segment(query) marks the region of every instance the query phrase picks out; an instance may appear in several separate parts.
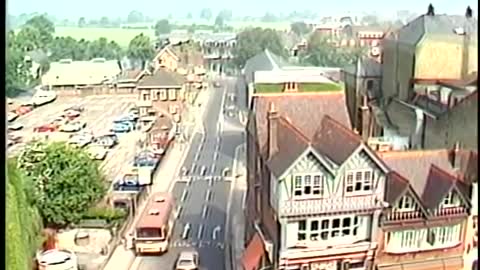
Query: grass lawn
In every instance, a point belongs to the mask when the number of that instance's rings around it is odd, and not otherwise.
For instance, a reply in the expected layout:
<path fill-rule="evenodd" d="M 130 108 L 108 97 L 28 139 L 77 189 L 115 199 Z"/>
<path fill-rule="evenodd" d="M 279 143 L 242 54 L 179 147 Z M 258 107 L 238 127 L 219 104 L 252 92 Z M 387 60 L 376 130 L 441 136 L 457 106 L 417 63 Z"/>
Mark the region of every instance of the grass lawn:
<path fill-rule="evenodd" d="M 338 91 L 343 89 L 341 85 L 336 84 L 332 83 L 300 83 L 298 88 L 298 92 L 302 93 L 309 92 L 313 92 L 334 91 Z M 255 93 L 263 94 L 274 93 L 279 93 L 283 92 L 284 88 L 283 84 L 255 84 Z"/>
<path fill-rule="evenodd" d="M 55 27 L 56 36 L 70 36 L 76 39 L 95 40 L 101 37 L 105 37 L 109 40 L 113 40 L 123 47 L 127 47 L 131 39 L 133 39 L 137 34 L 143 33 L 151 38 L 154 38 L 154 29 L 132 29 L 110 28 L 89 28 L 67 27 Z"/>

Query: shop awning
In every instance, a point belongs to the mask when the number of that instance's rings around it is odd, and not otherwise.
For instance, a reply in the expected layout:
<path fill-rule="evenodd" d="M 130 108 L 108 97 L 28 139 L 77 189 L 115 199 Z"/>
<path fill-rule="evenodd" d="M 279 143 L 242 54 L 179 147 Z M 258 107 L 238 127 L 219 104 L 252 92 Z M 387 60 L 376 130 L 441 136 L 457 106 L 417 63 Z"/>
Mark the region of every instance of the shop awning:
<path fill-rule="evenodd" d="M 259 234 L 257 232 L 249 243 L 242 257 L 242 260 L 243 270 L 254 270 L 258 268 L 260 261 L 261 258 L 264 253 L 264 246 L 261 238 Z"/>

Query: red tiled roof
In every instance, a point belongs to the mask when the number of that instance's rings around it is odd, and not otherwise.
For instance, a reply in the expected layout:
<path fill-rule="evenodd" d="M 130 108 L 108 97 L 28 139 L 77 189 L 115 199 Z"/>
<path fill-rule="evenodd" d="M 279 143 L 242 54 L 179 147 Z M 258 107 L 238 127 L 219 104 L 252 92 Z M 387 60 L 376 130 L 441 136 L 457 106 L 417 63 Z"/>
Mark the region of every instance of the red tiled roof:
<path fill-rule="evenodd" d="M 254 237 L 252 239 L 249 243 L 242 257 L 242 262 L 243 270 L 254 270 L 258 268 L 260 261 L 261 258 L 265 251 L 263 242 L 259 234 L 255 233 Z"/>
<path fill-rule="evenodd" d="M 325 115 L 322 120 L 320 129 L 314 134 L 313 143 L 314 147 L 337 164 L 341 164 L 361 145 L 362 141 L 361 137 L 328 115 Z"/>
<path fill-rule="evenodd" d="M 260 149 L 264 149 L 267 141 L 267 114 L 270 103 L 274 103 L 280 115 L 290 120 L 300 132 L 310 139 L 311 139 L 320 125 L 323 116 L 328 115 L 343 125 L 349 128 L 351 127 L 350 121 L 346 105 L 345 94 L 340 91 L 332 91 L 312 94 L 308 95 L 274 95 L 258 96 L 254 98 L 254 106 L 253 110 L 255 114 L 256 133 Z"/>

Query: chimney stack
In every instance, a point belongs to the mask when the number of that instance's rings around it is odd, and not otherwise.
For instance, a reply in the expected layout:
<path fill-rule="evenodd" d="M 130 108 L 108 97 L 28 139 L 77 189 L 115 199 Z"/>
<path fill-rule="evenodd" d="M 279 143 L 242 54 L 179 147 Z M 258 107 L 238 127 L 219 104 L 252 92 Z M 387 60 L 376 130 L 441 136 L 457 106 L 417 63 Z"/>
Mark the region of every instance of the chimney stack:
<path fill-rule="evenodd" d="M 426 15 L 429 16 L 434 16 L 435 14 L 434 12 L 434 8 L 432 4 L 430 3 L 428 7 L 428 10 Z"/>
<path fill-rule="evenodd" d="M 466 15 L 464 15 L 468 18 L 472 18 L 473 14 L 473 12 L 471 8 L 470 7 L 469 5 L 466 10 Z"/>
<path fill-rule="evenodd" d="M 460 152 L 460 142 L 456 141 L 453 147 L 452 156 L 452 167 L 455 169 L 460 169 L 461 161 L 459 154 Z"/>
<path fill-rule="evenodd" d="M 274 103 L 270 103 L 270 107 L 268 113 L 267 112 L 268 133 L 267 144 L 268 142 L 268 156 L 269 158 L 273 156 L 278 150 L 277 134 L 278 126 L 278 122 L 279 114 L 276 109 Z"/>

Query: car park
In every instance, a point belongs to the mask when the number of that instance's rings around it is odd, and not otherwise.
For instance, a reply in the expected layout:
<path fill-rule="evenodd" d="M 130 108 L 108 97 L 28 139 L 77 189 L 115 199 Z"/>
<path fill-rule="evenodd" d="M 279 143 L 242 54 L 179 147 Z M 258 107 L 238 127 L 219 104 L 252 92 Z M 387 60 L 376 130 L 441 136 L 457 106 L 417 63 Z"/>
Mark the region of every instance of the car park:
<path fill-rule="evenodd" d="M 126 133 L 130 132 L 133 128 L 134 127 L 130 124 L 125 122 L 117 122 L 115 123 L 114 123 L 112 128 L 111 131 L 117 133 Z"/>
<path fill-rule="evenodd" d="M 47 124 L 39 126 L 38 126 L 34 128 L 34 132 L 40 133 L 45 132 L 54 132 L 58 130 L 58 126 L 54 124 Z"/>
<path fill-rule="evenodd" d="M 40 106 L 52 102 L 57 98 L 57 94 L 53 91 L 51 91 L 37 90 L 37 91 L 34 96 L 33 95 L 32 101 L 35 106 Z"/>
<path fill-rule="evenodd" d="M 75 110 L 67 110 L 66 112 L 65 110 L 64 116 L 69 119 L 72 120 L 80 116 L 81 113 L 79 111 Z"/>
<path fill-rule="evenodd" d="M 75 134 L 71 136 L 68 142 L 69 144 L 77 146 L 81 148 L 82 148 L 91 143 L 93 139 L 93 135 L 92 134 L 87 132 L 85 132 L 81 133 Z"/>
<path fill-rule="evenodd" d="M 86 123 L 85 122 L 77 121 L 67 121 L 67 122 L 60 126 L 59 129 L 60 131 L 67 132 L 77 132 L 86 127 Z"/>
<path fill-rule="evenodd" d="M 8 131 L 16 131 L 21 130 L 24 126 L 22 124 L 18 123 L 12 123 L 7 125 L 9 126 L 7 127 Z"/>
<path fill-rule="evenodd" d="M 87 152 L 92 160 L 104 160 L 106 157 L 109 151 L 102 146 L 95 145 L 91 145 L 87 147 Z"/>
<path fill-rule="evenodd" d="M 179 255 L 176 263 L 175 270 L 198 270 L 199 266 L 199 255 L 197 251 L 182 251 Z"/>
<path fill-rule="evenodd" d="M 33 106 L 29 105 L 21 105 L 15 109 L 15 113 L 19 115 L 23 115 L 27 114 L 33 110 L 34 109 Z"/>
<path fill-rule="evenodd" d="M 93 145 L 104 146 L 102 147 L 109 148 L 113 148 L 118 142 L 118 141 L 117 137 L 114 137 L 110 135 L 103 135 L 93 139 L 92 144 Z"/>
<path fill-rule="evenodd" d="M 80 113 L 84 111 L 84 107 L 79 105 L 75 105 L 73 106 L 68 108 L 64 110 L 65 112 L 70 111 L 76 111 Z"/>

